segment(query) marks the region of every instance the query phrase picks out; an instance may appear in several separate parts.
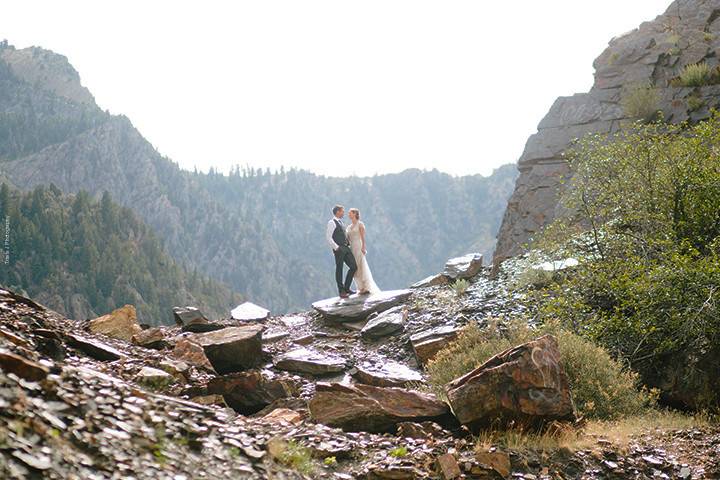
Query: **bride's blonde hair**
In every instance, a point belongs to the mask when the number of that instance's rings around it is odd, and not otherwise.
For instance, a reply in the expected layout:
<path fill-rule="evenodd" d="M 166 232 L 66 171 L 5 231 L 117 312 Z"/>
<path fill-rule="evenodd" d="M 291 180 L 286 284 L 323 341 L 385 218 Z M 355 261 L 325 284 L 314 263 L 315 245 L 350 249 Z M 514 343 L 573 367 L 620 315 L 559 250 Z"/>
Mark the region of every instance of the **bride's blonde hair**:
<path fill-rule="evenodd" d="M 349 211 L 349 213 L 353 213 L 358 220 L 360 219 L 360 214 L 359 209 L 355 208 L 350 208 Z"/>

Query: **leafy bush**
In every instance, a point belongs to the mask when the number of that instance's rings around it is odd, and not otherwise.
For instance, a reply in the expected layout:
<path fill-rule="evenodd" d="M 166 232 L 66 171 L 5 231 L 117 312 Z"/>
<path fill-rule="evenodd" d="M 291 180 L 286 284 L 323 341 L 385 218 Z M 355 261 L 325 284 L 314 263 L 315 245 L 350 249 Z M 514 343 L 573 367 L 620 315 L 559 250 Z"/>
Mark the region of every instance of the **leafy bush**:
<path fill-rule="evenodd" d="M 623 95 L 621 101 L 621 105 L 626 116 L 630 118 L 645 121 L 651 121 L 658 116 L 659 108 L 659 95 L 657 89 L 649 84 L 641 84 L 627 90 Z"/>
<path fill-rule="evenodd" d="M 295 440 L 289 440 L 284 446 L 283 451 L 279 454 L 278 459 L 281 463 L 303 474 L 311 474 L 314 470 L 314 466 L 310 449 Z"/>
<path fill-rule="evenodd" d="M 461 296 L 466 293 L 466 292 L 470 285 L 468 280 L 464 279 L 458 279 L 452 284 L 452 288 L 457 296 Z"/>
<path fill-rule="evenodd" d="M 698 408 L 715 407 L 720 403 L 720 312 L 718 301 L 720 276 L 720 118 L 714 113 L 710 120 L 694 126 L 646 125 L 612 136 L 592 136 L 581 142 L 570 156 L 576 174 L 563 200 L 564 206 L 576 215 L 557 220 L 570 234 L 580 232 L 571 244 L 563 243 L 562 249 L 574 248 L 575 254 L 586 257 L 572 277 L 549 286 L 538 298 L 547 299 L 540 311 L 541 318 L 559 319 L 564 327 L 593 339 L 639 372 L 647 385 L 662 389 L 662 400 L 674 406 Z"/>
<path fill-rule="evenodd" d="M 639 413 L 654 402 L 654 396 L 639 387 L 639 376 L 623 367 L 621 363 L 614 360 L 606 350 L 579 336 L 552 324 L 545 325 L 536 329 L 530 327 L 525 320 L 517 320 L 506 323 L 494 321 L 484 330 L 474 323 L 464 328 L 455 342 L 439 352 L 427 368 L 429 381 L 436 393 L 444 395 L 445 384 L 477 367 L 500 352 L 548 333 L 555 335 L 558 341 L 562 364 L 566 372 L 576 407 L 579 413 L 590 418 L 611 419 Z"/>
<path fill-rule="evenodd" d="M 674 78 L 671 82 L 671 86 L 682 87 L 698 87 L 706 85 L 718 83 L 720 76 L 717 69 L 712 69 L 704 62 L 686 65 L 683 69 L 678 77 Z"/>

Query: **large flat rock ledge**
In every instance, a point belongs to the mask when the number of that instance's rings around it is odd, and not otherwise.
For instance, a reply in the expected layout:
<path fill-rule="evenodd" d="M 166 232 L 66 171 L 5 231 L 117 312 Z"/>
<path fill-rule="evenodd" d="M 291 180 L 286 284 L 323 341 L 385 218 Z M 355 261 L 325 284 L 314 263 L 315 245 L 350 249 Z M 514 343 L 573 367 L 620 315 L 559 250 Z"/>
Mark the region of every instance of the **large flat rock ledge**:
<path fill-rule="evenodd" d="M 337 297 L 327 299 L 313 303 L 312 307 L 327 318 L 347 322 L 363 320 L 371 314 L 375 312 L 382 312 L 391 308 L 403 302 L 409 298 L 413 291 L 405 289 L 403 290 L 396 290 L 386 291 L 370 295 L 362 295 L 356 294 L 344 299 Z"/>

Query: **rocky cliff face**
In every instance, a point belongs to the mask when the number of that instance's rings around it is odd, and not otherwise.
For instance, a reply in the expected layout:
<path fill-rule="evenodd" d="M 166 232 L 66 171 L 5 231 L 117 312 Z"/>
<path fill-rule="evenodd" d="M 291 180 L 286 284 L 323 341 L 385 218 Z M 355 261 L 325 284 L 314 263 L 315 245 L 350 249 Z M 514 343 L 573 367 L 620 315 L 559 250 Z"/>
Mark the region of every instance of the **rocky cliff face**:
<path fill-rule="evenodd" d="M 708 117 L 710 109 L 720 104 L 720 85 L 709 85 L 692 88 L 672 86 L 671 82 L 685 66 L 704 62 L 712 69 L 719 65 L 717 53 L 720 48 L 720 0 L 676 0 L 665 12 L 654 20 L 642 24 L 636 29 L 611 40 L 608 47 L 594 62 L 595 83 L 589 92 L 558 98 L 538 126 L 538 132 L 529 138 L 524 151 L 518 162 L 519 176 L 512 196 L 508 204 L 498 236 L 495 257 L 496 262 L 519 253 L 532 238 L 562 212 L 557 200 L 563 189 L 563 182 L 571 173 L 562 155 L 575 139 L 590 133 L 609 133 L 617 131 L 625 123 L 633 119 L 623 107 L 623 100 L 640 86 L 649 86 L 657 92 L 657 109 L 662 111 L 666 121 L 676 123 L 684 121 L 698 121 Z"/>

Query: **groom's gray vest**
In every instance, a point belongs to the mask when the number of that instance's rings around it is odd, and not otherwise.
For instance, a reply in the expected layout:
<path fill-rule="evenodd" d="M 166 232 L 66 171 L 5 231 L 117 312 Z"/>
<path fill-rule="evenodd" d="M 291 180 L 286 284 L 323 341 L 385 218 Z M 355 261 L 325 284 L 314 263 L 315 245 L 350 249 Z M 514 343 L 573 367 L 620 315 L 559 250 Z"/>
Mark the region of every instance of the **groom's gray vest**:
<path fill-rule="evenodd" d="M 344 227 L 340 220 L 334 218 L 333 220 L 336 226 L 334 232 L 333 230 L 332 238 L 335 243 L 340 246 L 348 246 L 349 244 L 346 236 Z"/>

